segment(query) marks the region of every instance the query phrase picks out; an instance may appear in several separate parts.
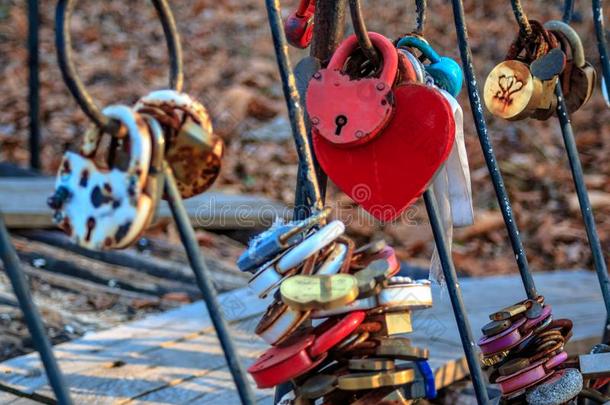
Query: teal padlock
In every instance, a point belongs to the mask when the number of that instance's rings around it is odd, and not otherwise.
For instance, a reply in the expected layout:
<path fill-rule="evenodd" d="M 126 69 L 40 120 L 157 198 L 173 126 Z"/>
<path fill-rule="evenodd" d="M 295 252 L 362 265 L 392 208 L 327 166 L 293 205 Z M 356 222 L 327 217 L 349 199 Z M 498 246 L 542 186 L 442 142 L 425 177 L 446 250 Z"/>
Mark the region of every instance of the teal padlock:
<path fill-rule="evenodd" d="M 463 81 L 463 74 L 460 65 L 453 59 L 446 57 L 441 57 L 424 39 L 413 36 L 405 36 L 397 42 L 397 47 L 409 47 L 418 49 L 430 63 L 425 65 L 426 72 L 432 76 L 436 85 L 448 92 L 456 98 L 461 89 Z"/>

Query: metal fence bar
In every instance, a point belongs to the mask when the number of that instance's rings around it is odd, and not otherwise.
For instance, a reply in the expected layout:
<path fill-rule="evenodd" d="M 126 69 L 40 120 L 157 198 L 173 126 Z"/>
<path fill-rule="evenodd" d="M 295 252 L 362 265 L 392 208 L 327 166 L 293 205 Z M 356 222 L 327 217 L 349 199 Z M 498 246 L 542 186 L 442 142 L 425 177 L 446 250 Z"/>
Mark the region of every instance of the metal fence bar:
<path fill-rule="evenodd" d="M 215 290 L 213 285 L 193 228 L 185 209 L 172 172 L 169 166 L 165 163 L 165 191 L 170 208 L 180 235 L 180 239 L 186 251 L 190 265 L 194 272 L 197 284 L 202 293 L 207 309 L 214 326 L 242 403 L 245 405 L 256 404 L 255 396 L 248 382 L 247 377 L 232 341 L 228 327 L 222 315 Z"/>
<path fill-rule="evenodd" d="M 2 214 L 0 214 L 0 258 L 3 262 L 4 268 L 9 278 L 23 314 L 35 348 L 39 353 L 50 384 L 57 400 L 59 405 L 70 405 L 73 403 L 69 395 L 69 390 L 64 378 L 58 365 L 49 339 L 46 334 L 44 324 L 38 311 L 33 301 L 26 278 L 21 269 L 21 265 L 19 259 L 10 239 Z"/>
<path fill-rule="evenodd" d="M 600 54 L 600 62 L 604 79 L 605 79 L 606 93 L 610 98 L 610 61 L 608 51 L 608 43 L 606 38 L 606 34 L 604 26 L 604 19 L 602 7 L 602 0 L 592 0 L 593 18 L 597 41 L 599 56 Z"/>
<path fill-rule="evenodd" d="M 555 93 L 558 99 L 558 103 L 556 112 L 561 129 L 563 139 L 578 199 L 581 214 L 583 218 L 588 240 L 592 254 L 595 270 L 597 274 L 606 310 L 606 322 L 604 326 L 603 337 L 603 342 L 610 341 L 610 284 L 607 267 L 604 256 L 593 212 L 589 198 L 582 167 L 578 152 L 577 146 L 575 141 L 569 113 L 567 109 L 561 85 L 559 82 L 555 88 Z M 571 17 L 571 12 L 566 11 L 573 9 L 573 0 L 566 0 L 564 3 L 564 10 L 563 21 L 569 24 Z"/>
<path fill-rule="evenodd" d="M 27 43 L 28 49 L 28 67 L 29 71 L 28 88 L 29 118 L 29 133 L 30 168 L 40 170 L 40 92 L 39 69 L 39 5 L 38 0 L 28 0 L 28 39 Z"/>
<path fill-rule="evenodd" d="M 443 227 L 432 190 L 428 189 L 424 194 L 424 199 L 439 256 L 452 306 L 471 376 L 478 404 L 483 405 L 488 403 L 489 399 L 486 387 L 485 378 L 481 369 L 474 339 L 463 300 L 456 271 L 444 237 Z"/>
<path fill-rule="evenodd" d="M 477 132 L 484 156 L 492 181 L 516 260 L 524 287 L 528 298 L 534 299 L 538 296 L 532 275 L 530 271 L 525 251 L 513 213 L 511 205 L 489 135 L 483 112 L 480 95 L 473 66 L 472 57 L 469 45 L 462 0 L 452 0 L 453 10 L 459 48 L 467 85 L 469 98 Z"/>
<path fill-rule="evenodd" d="M 594 265 L 598 278 L 606 311 L 606 322 L 604 326 L 604 342 L 610 341 L 610 283 L 599 236 L 596 227 L 596 225 L 585 182 L 582 168 L 569 116 L 562 93 L 561 84 L 557 84 L 555 92 L 559 100 L 557 109 L 557 113 L 573 179 L 579 203 L 581 214 L 583 218 L 587 235 L 593 258 Z"/>
<path fill-rule="evenodd" d="M 562 19 L 563 21 L 568 22 L 572 20 L 574 9 L 574 0 L 565 0 L 564 3 Z"/>
<path fill-rule="evenodd" d="M 303 105 L 298 92 L 294 75 L 290 62 L 288 52 L 288 46 L 280 12 L 279 0 L 267 0 L 265 1 L 275 52 L 276 60 L 278 65 L 294 141 L 299 159 L 297 195 L 294 210 L 294 218 L 299 220 L 309 217 L 312 210 L 319 210 L 323 208 L 323 203 L 315 168 L 313 154 L 305 125 Z"/>
<path fill-rule="evenodd" d="M 327 62 L 343 39 L 344 34 L 347 6 L 347 0 L 316 0 L 316 8 L 314 18 L 314 32 L 310 49 L 310 55 L 323 63 Z M 317 162 L 315 154 L 313 154 L 314 163 L 323 202 L 326 194 L 327 176 Z M 308 136 L 310 143 L 312 143 L 311 128 L 309 128 Z"/>

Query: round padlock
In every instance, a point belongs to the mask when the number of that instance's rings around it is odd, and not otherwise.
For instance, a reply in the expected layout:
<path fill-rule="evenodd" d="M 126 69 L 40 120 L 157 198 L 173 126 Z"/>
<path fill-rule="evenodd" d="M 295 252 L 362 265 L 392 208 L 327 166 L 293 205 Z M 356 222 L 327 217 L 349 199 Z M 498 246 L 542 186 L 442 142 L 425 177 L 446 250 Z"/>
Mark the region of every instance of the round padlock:
<path fill-rule="evenodd" d="M 529 388 L 550 377 L 554 374 L 556 368 L 568 359 L 567 352 L 563 351 L 558 354 L 550 358 L 539 361 L 523 369 L 512 375 L 499 377 L 495 382 L 499 385 L 503 395 L 507 395 Z"/>
<path fill-rule="evenodd" d="M 248 371 L 251 375 L 259 388 L 270 388 L 297 377 L 303 374 L 317 366 L 326 358 L 326 352 L 317 358 L 312 358 L 308 352 L 308 348 L 314 343 L 315 338 L 312 334 L 292 340 L 289 345 L 282 347 L 274 347 L 268 350 L 259 357 L 253 365 L 248 368 Z"/>
<path fill-rule="evenodd" d="M 206 109 L 202 104 L 185 93 L 181 93 L 173 90 L 157 90 L 138 100 L 134 108 L 138 111 L 149 114 L 157 118 L 166 129 L 167 139 L 167 146 L 166 159 L 172 170 L 180 193 L 183 198 L 189 198 L 199 194 L 210 188 L 220 174 L 221 162 L 224 151 L 224 143 L 221 138 L 214 134 L 210 118 Z"/>

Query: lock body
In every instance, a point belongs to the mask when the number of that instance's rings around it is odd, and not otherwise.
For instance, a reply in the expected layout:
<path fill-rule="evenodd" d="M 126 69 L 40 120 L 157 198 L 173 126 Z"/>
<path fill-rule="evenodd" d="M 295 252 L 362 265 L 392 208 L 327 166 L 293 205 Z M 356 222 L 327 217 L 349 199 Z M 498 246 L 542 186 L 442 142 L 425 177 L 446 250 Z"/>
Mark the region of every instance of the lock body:
<path fill-rule="evenodd" d="M 167 145 L 166 154 L 166 159 L 174 174 L 182 198 L 189 198 L 204 192 L 214 183 L 220 173 L 221 161 L 224 151 L 224 144 L 221 138 L 214 134 L 210 118 L 205 107 L 200 103 L 186 94 L 170 90 L 162 90 L 153 92 L 139 100 L 135 106 L 136 110 L 154 116 L 164 127 Z"/>
<path fill-rule="evenodd" d="M 67 152 L 64 156 L 57 175 L 55 194 L 49 198 L 48 203 L 54 210 L 54 221 L 76 244 L 91 249 L 123 248 L 134 242 L 137 237 L 142 233 L 150 221 L 154 207 L 153 198 L 147 194 L 147 184 L 152 152 L 152 137 L 144 118 L 126 106 L 111 106 L 104 109 L 103 113 L 110 118 L 118 120 L 126 127 L 129 144 L 129 158 L 125 168 L 111 166 L 108 170 L 94 160 L 101 133 L 98 128 L 91 129 L 86 135 L 81 153 Z"/>
<path fill-rule="evenodd" d="M 532 76 L 528 65 L 518 60 L 506 60 L 496 66 L 487 77 L 484 88 L 484 101 L 490 112 L 499 117 L 509 120 L 519 120 L 528 117 L 537 110 L 551 107 L 555 80 L 542 81 Z"/>
<path fill-rule="evenodd" d="M 343 69 L 352 54 L 359 46 L 356 36 L 352 35 L 342 43 L 333 56 L 327 68 L 321 70 L 314 75 L 307 90 L 306 104 L 313 131 L 335 145 L 352 146 L 371 140 L 381 132 L 391 119 L 394 109 L 394 99 L 392 89 L 398 70 L 398 54 L 392 43 L 382 35 L 370 31 L 370 38 L 383 57 L 383 64 L 379 77 L 352 78 Z"/>

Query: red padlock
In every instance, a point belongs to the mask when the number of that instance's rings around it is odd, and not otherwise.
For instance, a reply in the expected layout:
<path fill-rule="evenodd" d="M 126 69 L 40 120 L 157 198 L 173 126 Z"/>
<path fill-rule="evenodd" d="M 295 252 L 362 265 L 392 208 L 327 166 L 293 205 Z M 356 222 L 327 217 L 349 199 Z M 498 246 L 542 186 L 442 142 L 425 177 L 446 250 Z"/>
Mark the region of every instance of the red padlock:
<path fill-rule="evenodd" d="M 455 136 L 455 123 L 451 107 L 439 91 L 430 87 L 415 83 L 408 83 L 394 89 L 396 104 L 396 111 L 388 126 L 377 136 L 369 142 L 348 148 L 342 147 L 329 141 L 316 131 L 313 135 L 313 145 L 320 165 L 332 181 L 344 192 L 373 216 L 382 221 L 390 221 L 396 218 L 423 193 L 439 168 L 447 158 L 452 148 Z"/>
<path fill-rule="evenodd" d="M 308 47 L 311 42 L 313 34 L 313 27 L 315 8 L 315 0 L 301 0 L 298 9 L 290 14 L 284 23 L 284 28 L 288 43 L 295 47 L 303 49 Z"/>
<path fill-rule="evenodd" d="M 355 311 L 345 316 L 332 318 L 307 333 L 292 336 L 283 346 L 273 347 L 262 354 L 248 370 L 259 388 L 269 388 L 298 377 L 318 366 L 327 356 L 328 351 L 348 336 L 361 324 L 365 317 L 365 313 L 361 311 Z"/>
<path fill-rule="evenodd" d="M 389 122 L 394 112 L 394 94 L 392 88 L 398 71 L 398 55 L 396 49 L 389 39 L 378 33 L 369 32 L 369 37 L 381 56 L 383 65 L 379 77 L 352 78 L 342 70 L 350 56 L 358 48 L 358 41 L 355 35 L 348 37 L 339 47 L 333 55 L 327 68 L 321 70 L 314 75 L 307 90 L 306 105 L 314 132 L 333 144 L 345 146 L 354 146 L 372 139 L 381 132 Z"/>

